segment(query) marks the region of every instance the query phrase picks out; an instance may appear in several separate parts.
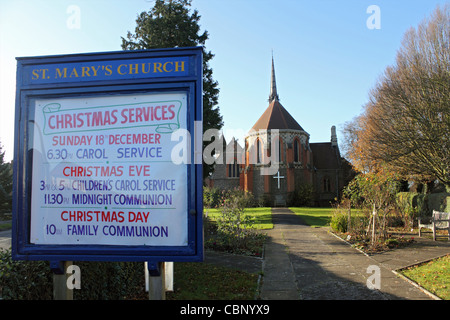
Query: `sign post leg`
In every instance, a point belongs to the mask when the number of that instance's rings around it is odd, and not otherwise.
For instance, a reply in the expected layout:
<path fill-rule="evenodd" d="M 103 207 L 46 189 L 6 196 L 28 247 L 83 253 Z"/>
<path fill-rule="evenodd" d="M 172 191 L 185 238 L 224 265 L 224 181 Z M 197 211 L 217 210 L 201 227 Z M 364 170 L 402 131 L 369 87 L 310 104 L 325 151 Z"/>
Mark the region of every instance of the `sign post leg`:
<path fill-rule="evenodd" d="M 67 285 L 67 281 L 68 277 L 66 271 L 68 266 L 72 265 L 71 261 L 59 261 L 55 262 L 51 262 L 51 268 L 53 272 L 53 300 L 73 300 L 73 290 L 69 289 Z"/>
<path fill-rule="evenodd" d="M 148 286 L 149 300 L 165 300 L 166 295 L 165 284 L 165 262 L 147 262 L 148 274 L 149 274 L 148 279 Z"/>

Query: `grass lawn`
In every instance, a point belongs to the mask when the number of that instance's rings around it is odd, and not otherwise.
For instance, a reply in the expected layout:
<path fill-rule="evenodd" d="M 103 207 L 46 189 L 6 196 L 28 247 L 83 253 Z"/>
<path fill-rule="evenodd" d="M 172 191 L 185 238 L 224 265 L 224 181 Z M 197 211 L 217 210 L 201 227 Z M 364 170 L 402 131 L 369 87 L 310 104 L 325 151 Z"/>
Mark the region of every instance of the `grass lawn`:
<path fill-rule="evenodd" d="M 322 227 L 330 225 L 331 218 L 333 215 L 333 208 L 329 207 L 330 208 L 322 207 L 290 207 L 289 209 L 301 217 L 303 221 L 312 227 Z M 362 211 L 357 209 L 352 209 L 351 212 L 352 218 L 356 215 L 360 215 Z"/>
<path fill-rule="evenodd" d="M 174 291 L 166 294 L 167 300 L 254 300 L 256 292 L 258 275 L 203 263 L 174 263 Z"/>
<path fill-rule="evenodd" d="M 273 228 L 271 208 L 269 207 L 260 207 L 256 208 L 245 208 L 245 215 L 248 215 L 252 217 L 254 222 L 253 227 L 256 229 L 265 230 Z M 214 221 L 216 217 L 221 214 L 221 209 L 212 208 L 205 208 L 204 211 L 207 212 L 209 218 Z"/>
<path fill-rule="evenodd" d="M 236 270 L 203 263 L 174 263 L 174 292 L 168 292 L 166 298 L 170 300 L 254 300 L 256 294 L 258 279 L 258 274 L 252 274 Z M 273 228 L 271 208 L 246 208 L 245 214 L 251 216 L 254 222 L 253 227 L 260 230 L 270 229 Z M 213 222 L 221 213 L 220 209 L 214 209 L 204 208 L 205 213 Z M 206 238 L 208 232 L 205 235 Z"/>
<path fill-rule="evenodd" d="M 312 227 L 319 227 L 328 226 L 330 222 L 331 218 L 333 214 L 333 208 L 328 208 L 306 207 L 290 207 L 289 209 L 301 217 L 303 221 Z"/>
<path fill-rule="evenodd" d="M 400 272 L 430 292 L 445 300 L 450 300 L 450 255 L 448 255 L 417 266 L 413 266 Z"/>

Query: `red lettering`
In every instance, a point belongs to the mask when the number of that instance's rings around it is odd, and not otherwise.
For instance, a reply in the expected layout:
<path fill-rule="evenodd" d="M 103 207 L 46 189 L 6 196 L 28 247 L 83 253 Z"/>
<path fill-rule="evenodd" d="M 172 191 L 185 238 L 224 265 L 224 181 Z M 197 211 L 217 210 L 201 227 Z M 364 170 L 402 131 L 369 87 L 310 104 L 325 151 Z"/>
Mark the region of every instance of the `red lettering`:
<path fill-rule="evenodd" d="M 169 113 L 172 115 L 168 118 L 170 119 L 174 119 L 175 117 L 175 112 L 173 110 L 175 107 L 175 105 L 170 105 L 169 108 Z"/>
<path fill-rule="evenodd" d="M 64 167 L 62 172 L 64 176 L 68 177 L 69 176 L 77 177 L 84 176 L 88 177 L 91 176 L 123 176 L 123 166 L 110 166 L 112 167 L 104 166 L 93 166 L 83 167 Z"/>
<path fill-rule="evenodd" d="M 132 176 L 150 176 L 150 165 L 144 165 L 142 166 L 130 166 L 129 169 L 129 175 Z"/>
<path fill-rule="evenodd" d="M 48 125 L 51 129 L 55 129 L 55 126 L 52 122 L 52 120 L 56 117 L 53 115 L 49 117 L 48 121 Z"/>
<path fill-rule="evenodd" d="M 167 115 L 167 106 L 165 105 L 163 106 L 162 107 L 162 119 L 164 120 L 168 120 Z"/>
<path fill-rule="evenodd" d="M 98 212 L 96 211 L 62 211 L 61 214 L 61 220 L 66 221 L 87 221 L 89 222 L 94 220 L 94 218 L 93 214 L 96 213 L 98 217 Z"/>
<path fill-rule="evenodd" d="M 70 167 L 65 167 L 63 170 L 63 175 L 67 177 L 67 176 L 71 176 L 71 174 L 66 172 L 66 169 L 69 169 L 70 172 Z"/>
<path fill-rule="evenodd" d="M 154 109 L 154 118 L 157 120 L 162 120 L 160 119 L 162 118 L 157 116 L 158 110 L 159 109 L 161 109 L 161 106 L 156 106 Z"/>
<path fill-rule="evenodd" d="M 128 120 L 127 114 L 126 114 L 128 110 L 129 109 L 123 109 L 121 113 L 121 115 L 123 119 L 121 122 L 123 124 L 127 122 Z"/>

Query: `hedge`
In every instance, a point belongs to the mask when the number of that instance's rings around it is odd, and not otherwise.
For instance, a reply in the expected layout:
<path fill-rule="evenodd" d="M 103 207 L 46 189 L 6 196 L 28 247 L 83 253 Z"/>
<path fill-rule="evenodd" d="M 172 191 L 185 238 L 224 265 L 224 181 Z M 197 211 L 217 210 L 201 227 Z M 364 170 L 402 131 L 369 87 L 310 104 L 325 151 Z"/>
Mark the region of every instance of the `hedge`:
<path fill-rule="evenodd" d="M 397 203 L 403 211 L 408 212 L 417 211 L 417 214 L 421 216 L 431 216 L 432 211 L 434 210 L 446 212 L 450 212 L 450 194 L 446 192 L 426 194 L 409 192 L 401 192 L 397 194 Z"/>
<path fill-rule="evenodd" d="M 74 300 L 112 300 L 135 299 L 145 296 L 144 285 L 145 281 L 144 268 L 144 264 L 140 262 L 74 262 L 81 270 L 81 290 L 74 290 Z M 11 251 L 0 251 L 0 299 L 9 300 L 49 300 L 53 298 L 53 277 L 48 261 L 16 261 L 11 259 Z"/>

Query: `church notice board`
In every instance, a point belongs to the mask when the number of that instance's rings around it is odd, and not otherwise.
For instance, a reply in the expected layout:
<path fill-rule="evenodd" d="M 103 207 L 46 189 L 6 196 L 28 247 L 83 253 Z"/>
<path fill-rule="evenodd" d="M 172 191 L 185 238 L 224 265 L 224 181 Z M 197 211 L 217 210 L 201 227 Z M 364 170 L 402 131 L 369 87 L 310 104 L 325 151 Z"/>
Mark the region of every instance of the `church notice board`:
<path fill-rule="evenodd" d="M 12 253 L 15 259 L 61 261 L 203 261 L 202 207 L 202 164 L 188 162 L 201 145 L 202 97 L 202 48 L 195 47 L 163 50 L 129 51 L 22 58 L 17 58 L 17 83 L 15 132 Z"/>

